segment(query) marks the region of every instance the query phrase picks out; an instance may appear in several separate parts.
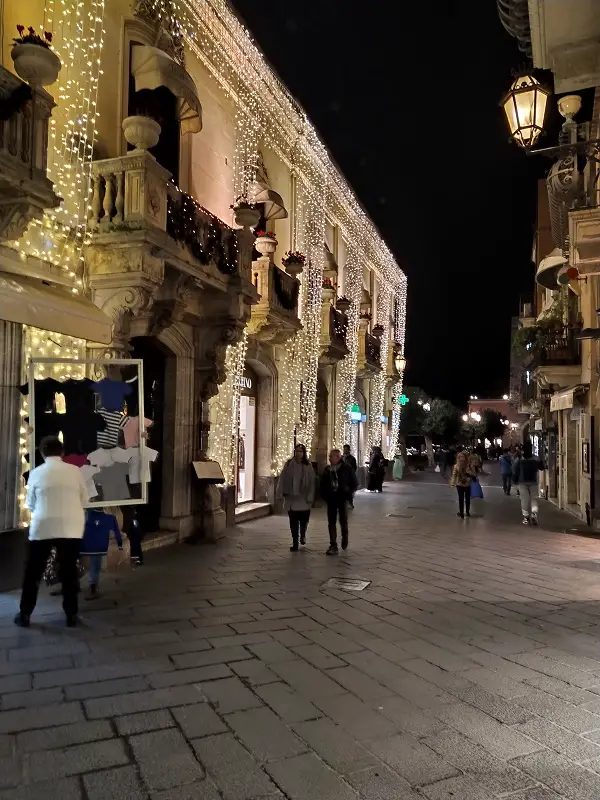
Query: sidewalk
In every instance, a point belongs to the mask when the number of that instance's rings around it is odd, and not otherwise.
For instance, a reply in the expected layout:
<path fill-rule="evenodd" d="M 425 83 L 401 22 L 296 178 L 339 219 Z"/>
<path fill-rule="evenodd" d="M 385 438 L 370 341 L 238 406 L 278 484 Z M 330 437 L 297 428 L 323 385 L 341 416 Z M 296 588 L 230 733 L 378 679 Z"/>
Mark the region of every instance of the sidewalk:
<path fill-rule="evenodd" d="M 426 474 L 423 481 L 386 485 L 383 495 L 359 493 L 351 523 L 351 550 L 335 559 L 324 555 L 327 543 L 323 509 L 313 513 L 306 551 L 290 554 L 286 517 L 273 517 L 242 525 L 216 546 L 176 546 L 151 553 L 144 568 L 103 577 L 104 599 L 82 607 L 84 626 L 66 630 L 58 601 L 44 594 L 30 631 L 12 626 L 17 596 L 0 595 L 0 800 L 219 800 L 418 800 L 492 800 L 597 800 L 600 795 L 600 547 L 595 539 L 563 534 L 573 519 L 543 502 L 539 529 L 521 526 L 518 500 L 490 484 L 470 521 L 455 517 L 455 492 Z M 365 580 L 369 586 L 360 592 L 324 586 L 332 578 Z"/>

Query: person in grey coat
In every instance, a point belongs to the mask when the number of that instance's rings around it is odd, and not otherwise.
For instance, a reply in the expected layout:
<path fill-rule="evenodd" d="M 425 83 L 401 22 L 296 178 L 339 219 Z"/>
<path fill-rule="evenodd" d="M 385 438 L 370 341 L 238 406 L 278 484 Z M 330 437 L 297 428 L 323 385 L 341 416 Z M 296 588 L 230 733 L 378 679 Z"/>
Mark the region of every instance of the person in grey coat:
<path fill-rule="evenodd" d="M 294 457 L 288 460 L 284 466 L 278 482 L 276 494 L 277 498 L 284 501 L 284 506 L 288 512 L 292 541 L 291 552 L 299 551 L 298 543 L 304 545 L 306 541 L 306 534 L 315 495 L 315 476 L 314 471 L 308 460 L 306 448 L 303 444 L 297 444 L 294 451 Z"/>

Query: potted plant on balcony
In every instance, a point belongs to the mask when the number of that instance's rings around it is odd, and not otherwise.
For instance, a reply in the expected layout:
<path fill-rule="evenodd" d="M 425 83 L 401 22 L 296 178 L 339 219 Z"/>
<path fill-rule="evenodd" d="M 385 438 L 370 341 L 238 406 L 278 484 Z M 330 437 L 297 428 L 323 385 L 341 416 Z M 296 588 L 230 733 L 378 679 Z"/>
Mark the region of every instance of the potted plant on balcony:
<path fill-rule="evenodd" d="M 295 276 L 302 272 L 306 263 L 306 257 L 301 251 L 286 251 L 282 260 L 282 264 L 288 274 Z"/>
<path fill-rule="evenodd" d="M 126 141 L 134 147 L 133 153 L 145 152 L 153 147 L 158 143 L 161 131 L 161 126 L 153 117 L 151 113 L 145 108 L 139 108 L 134 115 L 129 116 L 124 119 L 122 123 L 122 128 Z"/>
<path fill-rule="evenodd" d="M 372 335 L 376 337 L 377 339 L 381 339 L 384 333 L 384 329 L 383 325 L 379 324 L 377 324 L 373 329 L 372 331 Z"/>
<path fill-rule="evenodd" d="M 51 49 L 52 33 L 45 30 L 42 37 L 30 26 L 26 29 L 24 25 L 17 25 L 19 36 L 12 39 L 14 44 L 11 53 L 16 73 L 33 87 L 41 87 L 53 84 L 57 79 L 61 66 L 60 58 Z"/>
<path fill-rule="evenodd" d="M 263 256 L 272 256 L 275 252 L 277 245 L 277 240 L 274 232 L 265 231 L 256 231 L 255 249 Z"/>
<path fill-rule="evenodd" d="M 372 316 L 371 312 L 365 310 L 361 310 L 359 313 L 359 319 L 362 320 L 367 321 L 371 321 L 372 317 Z"/>
<path fill-rule="evenodd" d="M 236 198 L 234 202 L 230 207 L 234 214 L 234 219 L 236 224 L 243 228 L 252 228 L 257 224 L 260 218 L 260 213 L 256 206 L 249 202 L 247 195 L 241 195 Z"/>
<path fill-rule="evenodd" d="M 344 314 L 347 314 L 350 309 L 352 304 L 350 300 L 346 296 L 342 295 L 343 296 L 338 297 L 336 302 L 336 306 L 337 310 L 338 310 Z"/>

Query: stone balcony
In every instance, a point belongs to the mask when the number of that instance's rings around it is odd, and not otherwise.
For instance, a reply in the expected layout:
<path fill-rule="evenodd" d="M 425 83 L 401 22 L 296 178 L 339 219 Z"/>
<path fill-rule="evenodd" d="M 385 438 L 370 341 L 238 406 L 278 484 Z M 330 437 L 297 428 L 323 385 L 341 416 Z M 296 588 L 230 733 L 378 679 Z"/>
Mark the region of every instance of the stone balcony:
<path fill-rule="evenodd" d="M 251 227 L 257 220 L 246 214 L 238 230 L 234 230 L 202 207 L 172 183 L 170 174 L 149 152 L 137 150 L 120 157 L 92 162 L 92 194 L 88 215 L 90 242 L 86 248 L 86 260 L 94 302 L 114 320 L 112 351 L 126 353 L 130 339 L 137 336 L 162 336 L 166 329 L 181 321 L 187 321 L 197 332 L 203 381 L 209 396 L 215 393 L 222 378 L 225 347 L 238 341 L 250 317 L 251 306 L 259 300 L 251 279 L 252 245 L 254 238 Z"/>
<path fill-rule="evenodd" d="M 555 389 L 571 386 L 581 382 L 582 369 L 580 344 L 575 337 L 576 330 L 570 327 L 564 327 L 546 336 L 543 344 L 535 348 L 529 362 L 526 366 L 541 389 Z"/>
<path fill-rule="evenodd" d="M 347 335 L 348 321 L 346 314 L 332 305 L 335 289 L 324 287 L 322 291 L 321 328 L 320 349 L 321 347 L 320 363 L 324 365 L 332 365 L 343 359 L 349 352 L 346 339 Z"/>
<path fill-rule="evenodd" d="M 252 308 L 250 321 L 248 325 L 248 333 L 261 341 L 277 344 L 284 342 L 302 327 L 298 314 L 300 283 L 297 278 L 276 266 L 269 255 L 265 255 L 253 262 L 253 282 L 260 299 Z"/>
<path fill-rule="evenodd" d="M 0 242 L 17 240 L 24 234 L 31 221 L 41 218 L 45 210 L 53 208 L 60 204 L 61 198 L 54 192 L 52 183 L 47 176 L 48 123 L 54 103 L 53 98 L 43 89 L 30 87 L 4 68 L 0 67 Z"/>
<path fill-rule="evenodd" d="M 357 375 L 360 377 L 372 377 L 381 371 L 381 365 L 380 361 L 381 351 L 381 343 L 379 338 L 368 331 L 363 324 L 363 319 L 359 324 L 358 356 L 357 361 Z"/>
<path fill-rule="evenodd" d="M 147 152 L 133 152 L 120 158 L 97 161 L 92 164 L 92 194 L 88 222 L 95 249 L 109 247 L 113 250 L 122 244 L 128 250 L 140 244 L 146 244 L 154 257 L 160 256 L 192 276 L 207 280 L 222 280 L 221 276 L 232 275 L 238 271 L 238 245 L 235 231 L 202 208 L 189 196 L 179 190 L 170 181 L 170 174 Z"/>

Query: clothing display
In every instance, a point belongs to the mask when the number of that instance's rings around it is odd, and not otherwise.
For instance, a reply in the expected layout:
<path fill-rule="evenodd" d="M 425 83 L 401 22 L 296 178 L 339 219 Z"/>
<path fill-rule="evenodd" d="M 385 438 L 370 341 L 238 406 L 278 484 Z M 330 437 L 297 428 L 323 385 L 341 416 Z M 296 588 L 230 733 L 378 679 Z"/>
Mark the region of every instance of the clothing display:
<path fill-rule="evenodd" d="M 101 397 L 101 406 L 108 411 L 122 411 L 124 407 L 126 397 L 133 392 L 133 387 L 129 384 L 125 382 L 112 380 L 108 378 L 104 378 L 94 384 L 95 391 Z"/>
<path fill-rule="evenodd" d="M 106 427 L 106 423 L 100 414 L 82 408 L 76 412 L 70 412 L 64 415 L 57 415 L 63 436 L 65 454 L 69 455 L 73 453 L 87 453 L 96 449 L 99 437 Z"/>
<path fill-rule="evenodd" d="M 140 442 L 139 429 L 139 417 L 135 416 L 129 416 L 124 418 L 122 426 L 125 448 L 138 447 Z M 144 428 L 145 430 L 153 424 L 152 420 L 144 419 Z"/>
<path fill-rule="evenodd" d="M 122 463 L 116 462 L 108 466 L 102 468 L 94 478 L 96 485 L 100 487 L 102 491 L 102 499 L 111 500 L 125 500 L 130 499 L 129 487 L 126 480 L 129 473 L 129 467 L 127 463 Z"/>
<path fill-rule="evenodd" d="M 63 462 L 79 467 L 86 465 L 89 463 L 86 455 L 70 454 L 62 457 Z"/>
<path fill-rule="evenodd" d="M 97 497 L 98 497 L 98 489 L 93 479 L 94 475 L 98 474 L 101 470 L 96 466 L 87 464 L 79 468 L 84 478 L 88 494 L 88 498 L 90 501 Z"/>
<path fill-rule="evenodd" d="M 98 434 L 98 445 L 102 447 L 116 447 L 119 442 L 119 432 L 128 418 L 123 415 L 121 411 L 109 411 L 104 408 L 100 408 L 99 413 L 105 424 L 104 430 Z"/>
<path fill-rule="evenodd" d="M 60 383 L 60 391 L 64 394 L 66 401 L 66 409 L 67 413 L 72 413 L 83 408 L 89 411 L 96 411 L 96 397 L 94 389 L 94 382 L 89 379 L 85 378 L 80 380 L 68 379 Z"/>
<path fill-rule="evenodd" d="M 142 385 L 141 378 L 131 375 L 139 370 L 139 365 L 134 362 L 123 366 L 123 375 L 129 380 L 114 380 L 106 377 L 96 381 L 89 378 L 58 380 L 51 378 L 36 379 L 19 387 L 22 394 L 27 397 L 33 384 L 35 411 L 32 422 L 36 448 L 35 463 L 42 464 L 43 460 L 38 449 L 41 439 L 47 436 L 58 436 L 63 444 L 62 465 L 74 469 L 86 498 L 86 505 L 95 504 L 104 506 L 119 505 L 127 501 L 139 501 L 146 497 L 145 485 L 150 481 L 150 464 L 158 459 L 159 451 L 145 447 L 146 437 L 141 438 L 140 421 L 144 432 L 153 425 L 153 419 L 139 415 Z M 108 524 L 113 525 L 111 514 L 93 517 L 99 523 L 108 517 Z M 48 365 L 44 370 L 52 374 L 58 370 Z M 29 424 L 29 417 L 24 417 L 25 424 Z"/>
<path fill-rule="evenodd" d="M 138 448 L 129 462 L 129 480 L 130 484 L 136 484 L 147 483 L 151 482 L 150 463 L 155 462 L 159 454 L 157 450 L 147 447 L 144 450 L 143 458 L 140 454 L 140 450 Z"/>

